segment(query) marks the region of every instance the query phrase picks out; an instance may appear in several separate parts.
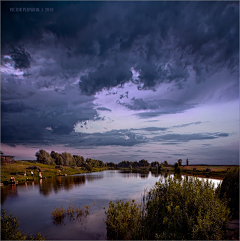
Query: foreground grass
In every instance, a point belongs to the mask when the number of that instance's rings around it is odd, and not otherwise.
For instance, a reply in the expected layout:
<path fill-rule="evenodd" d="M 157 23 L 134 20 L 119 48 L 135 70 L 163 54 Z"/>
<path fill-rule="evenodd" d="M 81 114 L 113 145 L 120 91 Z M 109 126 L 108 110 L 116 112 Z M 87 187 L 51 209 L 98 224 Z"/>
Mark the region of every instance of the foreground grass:
<path fill-rule="evenodd" d="M 35 166 L 40 167 L 43 178 L 46 177 L 46 178 L 51 177 L 57 176 L 59 175 L 58 170 L 60 169 L 56 169 L 55 166 L 48 165 L 44 164 L 21 161 L 16 161 L 12 164 L 7 164 L 1 165 L 1 182 L 8 181 L 6 180 L 10 181 L 10 176 L 14 176 L 16 181 L 20 182 L 24 182 L 28 179 L 30 180 L 38 178 L 38 173 L 40 172 L 36 169 L 26 169 L 30 166 Z M 66 175 L 64 174 L 70 175 L 79 174 L 89 172 L 84 169 L 85 168 L 78 167 L 74 167 L 74 168 L 66 166 L 65 166 L 61 169 L 61 175 Z M 93 168 L 93 172 L 97 172 L 102 171 L 107 169 L 105 168 Z M 26 176 L 23 175 L 26 170 Z M 33 176 L 31 175 L 31 171 L 33 171 Z"/>

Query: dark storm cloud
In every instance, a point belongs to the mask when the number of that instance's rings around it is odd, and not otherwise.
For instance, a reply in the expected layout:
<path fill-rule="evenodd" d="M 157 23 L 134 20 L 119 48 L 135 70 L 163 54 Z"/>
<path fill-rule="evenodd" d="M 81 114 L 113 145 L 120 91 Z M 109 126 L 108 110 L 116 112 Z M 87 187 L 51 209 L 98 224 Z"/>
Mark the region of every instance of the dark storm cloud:
<path fill-rule="evenodd" d="M 22 101 L 14 101 L 10 103 L 6 104 L 6 103 L 2 101 L 1 104 L 1 110 L 2 114 L 5 113 L 12 113 L 10 112 L 15 113 L 22 112 L 27 109 L 28 109 L 24 104 Z"/>
<path fill-rule="evenodd" d="M 13 124 L 12 130 L 4 131 L 3 135 L 8 133 L 10 136 L 3 138 L 6 140 L 6 144 L 12 145 L 11 138 L 15 131 L 19 131 L 18 136 L 22 136 L 16 140 L 14 144 L 29 144 L 29 137 L 32 145 L 38 144 L 43 145 L 49 144 L 50 145 L 57 144 L 61 144 L 67 147 L 85 147 L 92 146 L 90 147 L 105 146 L 134 146 L 146 142 L 147 140 L 146 138 L 140 135 L 137 135 L 132 132 L 128 130 L 114 130 L 108 131 L 104 133 L 94 133 L 90 134 L 84 133 L 78 133 L 72 132 L 69 134 L 64 133 L 64 130 L 62 130 L 61 136 L 55 135 L 51 131 L 47 131 L 47 130 L 39 132 L 30 126 L 24 128 L 22 124 L 21 129 L 17 129 Z M 24 135 L 24 131 L 27 131 L 26 135 Z M 36 136 L 33 139 L 33 134 Z"/>
<path fill-rule="evenodd" d="M 195 134 L 170 134 L 155 136 L 151 139 L 154 141 L 168 141 L 167 145 L 168 144 L 175 144 L 179 142 L 188 142 L 194 140 L 202 140 L 215 139 L 221 137 L 226 137 L 230 134 L 226 133 L 207 133 L 205 134 L 201 133 L 197 133 Z"/>
<path fill-rule="evenodd" d="M 164 131 L 168 129 L 169 128 L 165 128 L 161 127 L 163 128 L 159 127 L 144 127 L 146 128 L 134 129 L 130 129 L 133 130 L 142 130 L 151 132 L 156 131 Z"/>
<path fill-rule="evenodd" d="M 45 143 L 55 138 L 53 137 L 60 138 L 62 136 L 70 134 L 73 130 L 75 124 L 79 121 L 93 120 L 97 114 L 97 111 L 93 108 L 95 107 L 92 102 L 95 98 L 86 96 L 80 96 L 77 90 L 73 88 L 69 88 L 65 89 L 65 94 L 62 94 L 55 91 L 39 91 L 35 90 L 34 94 L 21 98 L 21 96 L 25 96 L 25 92 L 29 92 L 20 83 L 16 83 L 12 90 L 15 94 L 17 93 L 21 101 L 16 101 L 15 99 L 7 98 L 8 93 L 3 92 L 2 110 L 1 137 L 3 143 L 19 143 L 27 141 L 34 144 L 37 140 L 38 143 Z M 47 127 L 51 127 L 52 131 L 45 130 Z"/>
<path fill-rule="evenodd" d="M 135 114 L 136 115 L 141 118 L 149 118 L 156 117 L 160 115 L 169 114 L 173 114 L 183 112 L 188 109 L 193 108 L 196 106 L 192 104 L 186 104 L 182 102 L 168 99 L 162 99 L 151 101 L 144 101 L 142 98 L 138 99 L 133 98 L 127 103 L 121 103 L 119 100 L 117 103 L 126 107 L 131 110 L 151 110 L 147 112 L 143 112 Z"/>
<path fill-rule="evenodd" d="M 112 66 L 110 63 L 108 66 L 102 65 L 95 71 L 86 76 L 81 77 L 81 81 L 79 84 L 80 87 L 83 92 L 89 95 L 91 95 L 98 91 L 100 91 L 104 88 L 110 89 L 111 87 L 121 85 L 130 80 L 132 76 L 132 74 L 130 70 L 129 71 L 129 66 L 123 65 L 125 64 L 118 62 L 120 63 L 116 63 Z"/>
<path fill-rule="evenodd" d="M 22 46 L 19 47 L 14 49 L 10 54 L 10 56 L 15 62 L 14 68 L 17 69 L 26 69 L 30 67 L 30 63 L 31 57 L 29 53 L 25 51 L 24 47 L 20 47 Z"/>
<path fill-rule="evenodd" d="M 117 103 L 126 107 L 131 110 L 159 110 L 155 112 L 159 114 L 156 115 L 161 115 L 158 113 L 162 113 L 164 114 L 169 113 L 174 113 L 181 112 L 190 108 L 193 108 L 194 106 L 195 105 L 187 104 L 183 103 L 179 101 L 176 101 L 168 99 L 161 99 L 157 100 L 145 101 L 141 98 L 140 99 L 136 99 L 134 98 L 136 97 L 132 98 L 130 102 L 126 103 L 121 103 L 119 100 Z"/>
<path fill-rule="evenodd" d="M 80 71 L 90 68 L 89 72 L 79 78 L 79 85 L 83 93 L 90 95 L 96 93 L 104 88 L 108 89 L 128 82 L 132 77 L 130 70 L 133 66 L 139 73 L 139 89 L 153 89 L 161 83 L 175 81 L 180 88 L 184 88 L 183 82 L 188 80 L 191 68 L 195 71 L 197 82 L 206 80 L 206 77 L 224 68 L 229 68 L 232 72 L 238 71 L 239 39 L 239 23 L 238 2 L 159 2 L 154 2 L 27 2 L 2 2 L 2 54 L 9 54 L 14 47 L 21 45 L 28 49 L 31 44 L 48 49 L 66 77 L 77 76 Z M 10 7 L 47 7 L 55 9 L 50 13 L 41 12 L 37 13 L 10 13 Z M 61 54 L 63 58 L 59 58 L 60 53 L 56 53 L 49 48 L 48 41 L 43 37 L 50 33 L 55 36 L 54 41 L 57 48 L 61 49 Z M 59 68 L 55 67 L 55 74 L 59 74 Z M 29 51 L 30 56 L 34 54 Z"/>
<path fill-rule="evenodd" d="M 95 109 L 103 111 L 107 111 L 111 112 L 111 109 L 109 109 L 105 107 L 99 107 Z"/>
<path fill-rule="evenodd" d="M 70 142 L 70 146 L 110 146 L 114 145 L 121 146 L 132 146 L 146 142 L 146 138 L 142 137 L 144 136 L 137 135 L 130 131 L 128 130 L 122 129 L 120 130 L 114 130 L 108 131 L 104 133 L 94 133 L 90 134 L 82 133 L 78 135 L 75 136 L 78 138 L 73 141 L 69 140 Z"/>
<path fill-rule="evenodd" d="M 123 85 L 130 80 L 137 85 L 139 89 L 154 89 L 162 83 L 168 83 L 173 82 L 184 89 L 192 69 L 196 74 L 196 80 L 200 82 L 220 70 L 227 68 L 233 73 L 238 73 L 239 41 L 239 23 L 238 2 L 139 2 L 59 2 L 1 1 L 1 53 L 2 65 L 7 70 L 1 74 L 2 124 L 2 143 L 41 142 L 48 143 L 50 140 L 57 143 L 64 142 L 67 135 L 71 134 L 77 121 L 96 120 L 97 113 L 91 96 L 101 90 Z M 196 107 L 192 104 L 168 100 L 146 101 L 139 99 L 133 99 L 127 103 L 119 103 L 131 110 L 147 110 L 136 115 L 141 118 L 148 118 L 166 114 L 172 114 Z M 119 142 L 123 145 L 133 145 L 137 143 L 135 134 L 129 133 L 127 140 L 120 136 L 113 140 L 107 136 L 96 134 L 93 139 L 100 138 L 106 145 Z M 39 8 L 40 12 L 10 12 L 11 7 L 18 8 Z M 133 81 L 131 67 L 140 73 L 138 79 Z M 14 71 L 24 70 L 23 76 L 17 77 Z M 10 55 L 14 63 L 11 70 L 11 61 L 6 59 L 5 55 Z M 213 138 L 224 137 L 227 133 L 220 133 Z M 89 134 L 84 143 L 92 143 Z M 45 8 L 53 8 L 53 12 L 45 12 Z M 45 129 L 51 126 L 52 132 Z M 198 88 L 190 95 L 194 96 Z M 75 89 L 70 86 L 75 82 Z"/>
<path fill-rule="evenodd" d="M 197 125 L 202 123 L 204 122 L 199 121 L 198 122 L 194 122 L 186 124 L 179 125 L 173 126 L 171 127 L 185 127 L 191 125 Z"/>

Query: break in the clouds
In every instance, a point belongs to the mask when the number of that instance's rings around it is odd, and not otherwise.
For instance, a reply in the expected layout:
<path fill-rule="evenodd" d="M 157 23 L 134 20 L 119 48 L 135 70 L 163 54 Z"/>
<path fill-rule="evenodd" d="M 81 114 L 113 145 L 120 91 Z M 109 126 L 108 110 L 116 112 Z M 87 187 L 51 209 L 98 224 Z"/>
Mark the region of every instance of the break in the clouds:
<path fill-rule="evenodd" d="M 176 154 L 181 154 L 198 164 L 197 148 L 202 149 L 211 146 L 213 151 L 208 149 L 209 155 L 205 159 L 213 163 L 223 163 L 226 155 L 215 155 L 217 148 L 223 150 L 231 156 L 228 162 L 237 163 L 239 154 L 239 90 L 239 2 L 197 2 L 171 2 L 166 1 L 142 2 L 67 2 L 61 1 L 13 2 L 1 1 L 1 141 L 4 152 L 14 152 L 18 158 L 23 157 L 23 152 L 19 148 L 35 150 L 46 147 L 56 149 L 58 145 L 77 154 L 118 162 L 122 160 L 121 155 L 124 151 L 124 159 L 144 158 L 151 161 L 169 158 L 169 162 L 175 162 Z M 185 149 L 186 153 L 181 153 L 179 148 Z"/>

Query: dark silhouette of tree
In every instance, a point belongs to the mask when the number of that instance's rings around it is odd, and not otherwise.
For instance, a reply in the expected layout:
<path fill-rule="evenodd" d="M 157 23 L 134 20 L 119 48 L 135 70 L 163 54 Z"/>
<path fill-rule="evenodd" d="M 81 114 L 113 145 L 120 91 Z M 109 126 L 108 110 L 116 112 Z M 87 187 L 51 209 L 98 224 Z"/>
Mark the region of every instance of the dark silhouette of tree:
<path fill-rule="evenodd" d="M 178 162 L 179 166 L 183 165 L 182 164 L 182 159 L 179 159 Z"/>

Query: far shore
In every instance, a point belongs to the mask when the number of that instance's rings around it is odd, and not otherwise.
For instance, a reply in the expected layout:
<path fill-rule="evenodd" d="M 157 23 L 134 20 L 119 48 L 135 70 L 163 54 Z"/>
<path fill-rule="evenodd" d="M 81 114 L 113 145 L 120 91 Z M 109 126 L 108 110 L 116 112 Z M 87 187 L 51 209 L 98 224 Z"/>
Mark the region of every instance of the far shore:
<path fill-rule="evenodd" d="M 42 164 L 37 162 L 21 161 L 16 161 L 12 164 L 5 163 L 1 165 L 1 185 L 8 180 L 9 182 L 12 175 L 18 183 L 23 183 L 27 181 L 31 181 L 39 179 L 39 169 L 43 178 L 51 178 L 57 176 L 65 176 L 86 173 L 90 172 L 83 167 L 71 166 L 59 166 Z M 198 165 L 180 165 L 180 175 L 194 176 L 203 178 L 207 178 L 218 179 L 222 180 L 227 172 L 232 168 L 238 167 L 238 165 L 205 165 L 202 164 Z M 145 167 L 127 168 L 109 167 L 94 167 L 91 172 L 98 172 L 108 170 L 120 170 L 134 172 L 149 173 L 150 170 L 152 174 L 157 173 L 165 173 L 174 174 L 174 165 L 166 165 L 159 171 L 157 167 L 153 167 L 149 166 Z M 33 174 L 30 174 L 32 170 Z M 26 172 L 26 175 L 23 173 Z"/>

